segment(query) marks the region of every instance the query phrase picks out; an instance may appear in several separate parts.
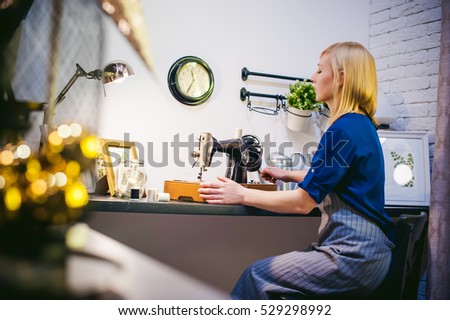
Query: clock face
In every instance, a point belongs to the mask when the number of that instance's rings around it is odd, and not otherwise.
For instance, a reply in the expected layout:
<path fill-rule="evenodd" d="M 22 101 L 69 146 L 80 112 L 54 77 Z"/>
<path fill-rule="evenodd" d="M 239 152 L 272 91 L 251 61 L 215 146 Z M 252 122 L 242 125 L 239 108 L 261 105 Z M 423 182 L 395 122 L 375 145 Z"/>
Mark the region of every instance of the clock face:
<path fill-rule="evenodd" d="M 210 83 L 210 78 L 209 73 L 204 66 L 196 62 L 189 62 L 181 67 L 177 76 L 177 85 L 179 89 L 181 94 L 187 97 L 199 98 L 209 91 Z"/>
<path fill-rule="evenodd" d="M 168 73 L 168 82 L 169 88 L 173 96 L 179 101 L 188 105 L 197 105 L 206 101 L 212 94 L 214 83 L 213 73 L 207 64 L 201 58 L 189 56 L 181 58 L 174 63 Z"/>

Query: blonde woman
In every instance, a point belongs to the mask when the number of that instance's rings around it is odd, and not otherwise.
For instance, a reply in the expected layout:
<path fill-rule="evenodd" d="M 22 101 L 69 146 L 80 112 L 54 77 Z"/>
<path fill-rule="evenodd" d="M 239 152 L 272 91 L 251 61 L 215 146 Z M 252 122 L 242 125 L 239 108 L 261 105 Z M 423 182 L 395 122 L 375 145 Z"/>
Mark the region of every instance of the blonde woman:
<path fill-rule="evenodd" d="M 357 297 L 367 296 L 376 290 L 388 272 L 391 259 L 393 223 L 384 210 L 384 166 L 382 150 L 376 131 L 374 116 L 376 110 L 377 80 L 374 59 L 367 49 L 359 43 L 341 42 L 330 46 L 321 54 L 317 70 L 311 78 L 315 87 L 317 100 L 325 102 L 331 110 L 330 126 L 321 139 L 308 171 L 287 171 L 269 166 L 261 171 L 268 179 L 299 182 L 296 190 L 270 192 L 246 188 L 224 177 L 218 177 L 217 182 L 204 182 L 199 190 L 201 197 L 211 204 L 241 204 L 281 213 L 296 213 L 307 214 L 317 205 L 323 214 L 319 231 L 319 241 L 303 251 L 295 251 L 255 262 L 245 270 L 232 292 L 233 299 L 269 299 L 281 296 L 289 296 L 298 298 Z"/>

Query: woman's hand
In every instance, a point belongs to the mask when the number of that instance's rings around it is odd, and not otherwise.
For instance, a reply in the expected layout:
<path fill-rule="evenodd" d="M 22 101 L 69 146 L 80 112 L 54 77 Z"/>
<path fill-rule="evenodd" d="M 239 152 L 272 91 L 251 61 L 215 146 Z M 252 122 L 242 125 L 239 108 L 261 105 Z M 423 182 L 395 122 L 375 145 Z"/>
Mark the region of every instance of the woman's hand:
<path fill-rule="evenodd" d="M 267 181 L 274 183 L 278 180 L 281 180 L 286 182 L 285 180 L 287 177 L 288 171 L 277 167 L 267 167 L 259 171 L 261 175 L 262 178 Z"/>
<path fill-rule="evenodd" d="M 225 177 L 217 177 L 218 181 L 210 182 L 204 182 L 200 184 L 201 188 L 198 189 L 201 198 L 212 204 L 242 204 L 244 200 L 244 195 L 246 188 L 235 182 Z"/>
<path fill-rule="evenodd" d="M 299 182 L 303 180 L 305 175 L 307 171 L 292 171 L 283 169 L 276 167 L 267 167 L 265 168 L 259 171 L 259 172 L 262 178 L 267 181 L 274 183 L 278 180 L 280 180 L 284 182 Z"/>

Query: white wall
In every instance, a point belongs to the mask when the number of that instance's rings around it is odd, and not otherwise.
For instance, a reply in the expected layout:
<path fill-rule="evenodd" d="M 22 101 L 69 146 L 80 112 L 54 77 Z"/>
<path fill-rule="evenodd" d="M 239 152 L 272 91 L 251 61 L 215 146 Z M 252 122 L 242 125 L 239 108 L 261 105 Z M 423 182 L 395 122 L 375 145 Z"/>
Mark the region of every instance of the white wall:
<path fill-rule="evenodd" d="M 273 94 L 285 94 L 288 90 L 288 82 L 253 77 L 245 82 L 241 80 L 241 68 L 246 67 L 253 71 L 305 77 L 309 77 L 314 71 L 321 51 L 332 42 L 349 40 L 360 42 L 367 46 L 369 42 L 369 0 L 314 0 L 246 0 L 211 1 L 205 0 L 170 0 L 162 1 L 141 1 L 150 36 L 154 62 L 154 72 L 149 72 L 132 48 L 108 18 L 107 25 L 107 45 L 104 62 L 115 59 L 125 60 L 133 66 L 136 75 L 125 82 L 107 88 L 107 97 L 101 109 L 99 135 L 106 138 L 123 139 L 126 132 L 129 138 L 146 146 L 153 142 L 151 157 L 158 162 L 163 161 L 163 144 L 168 142 L 167 165 L 160 168 L 149 165 L 148 147 L 143 157 L 149 178 L 147 186 L 162 189 L 164 180 L 179 179 L 195 181 L 198 170 L 190 166 L 188 148 L 179 149 L 180 159 L 187 165 L 179 166 L 175 164 L 172 144 L 175 135 L 179 134 L 180 140 L 187 143 L 190 133 L 197 137 L 200 132 L 209 131 L 219 140 L 233 138 L 235 128 L 242 128 L 244 134 L 254 134 L 262 139 L 269 133 L 271 140 L 279 144 L 288 141 L 293 142 L 293 148 L 287 152 L 300 151 L 305 143 L 315 139 L 315 130 L 311 127 L 309 135 L 289 131 L 285 126 L 285 112 L 275 117 L 248 111 L 246 105 L 239 97 L 241 86 L 250 91 Z M 174 61 L 187 54 L 202 57 L 212 68 L 215 78 L 215 89 L 210 99 L 201 106 L 191 107 L 181 104 L 171 96 L 167 86 L 167 72 Z M 225 174 L 224 161 L 223 165 L 207 172 L 204 178 L 213 179 L 218 174 Z M 279 150 L 273 147 L 270 152 Z M 270 101 L 271 107 L 276 101 Z"/>

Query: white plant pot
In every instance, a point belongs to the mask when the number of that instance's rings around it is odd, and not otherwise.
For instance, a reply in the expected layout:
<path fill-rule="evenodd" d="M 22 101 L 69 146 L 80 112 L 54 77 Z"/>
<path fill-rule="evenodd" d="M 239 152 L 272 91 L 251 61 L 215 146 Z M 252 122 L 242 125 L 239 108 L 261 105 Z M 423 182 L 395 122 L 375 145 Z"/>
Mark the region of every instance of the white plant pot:
<path fill-rule="evenodd" d="M 293 131 L 305 131 L 309 124 L 309 120 L 310 122 L 312 118 L 312 111 L 310 110 L 304 110 L 293 108 L 288 108 L 287 111 L 287 128 Z"/>

